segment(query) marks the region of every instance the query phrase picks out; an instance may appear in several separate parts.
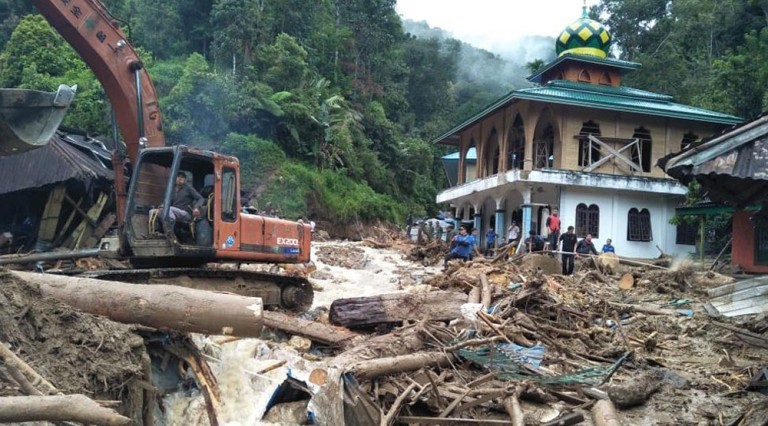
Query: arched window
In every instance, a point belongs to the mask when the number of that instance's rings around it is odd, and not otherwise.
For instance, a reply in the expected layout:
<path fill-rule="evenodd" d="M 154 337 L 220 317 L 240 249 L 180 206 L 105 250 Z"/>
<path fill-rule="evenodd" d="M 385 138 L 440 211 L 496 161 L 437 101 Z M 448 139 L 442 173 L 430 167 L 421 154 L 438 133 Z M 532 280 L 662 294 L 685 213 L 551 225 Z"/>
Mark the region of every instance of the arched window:
<path fill-rule="evenodd" d="M 599 145 L 590 141 L 589 136 L 594 135 L 599 137 L 601 133 L 599 125 L 591 120 L 582 124 L 583 126 L 579 134 L 579 144 L 578 165 L 584 167 L 589 166 L 601 159 L 601 151 Z"/>
<path fill-rule="evenodd" d="M 539 139 L 535 141 L 535 168 L 549 168 L 553 167 L 554 161 L 554 129 L 551 124 L 547 124 L 542 133 Z"/>
<path fill-rule="evenodd" d="M 586 70 L 581 70 L 578 77 L 578 81 L 581 82 L 591 83 L 591 78 L 590 73 Z"/>
<path fill-rule="evenodd" d="M 484 177 L 494 175 L 499 172 L 499 164 L 500 150 L 498 133 L 494 127 L 491 131 L 486 143 L 483 155 L 484 169 Z"/>
<path fill-rule="evenodd" d="M 683 137 L 680 148 L 682 150 L 684 150 L 695 144 L 699 141 L 699 137 L 691 132 L 687 132 Z"/>
<path fill-rule="evenodd" d="M 643 172 L 651 172 L 652 142 L 650 132 L 642 127 L 636 129 L 633 135 L 633 139 L 638 139 L 639 143 L 631 147 L 631 160 L 642 167 Z"/>
<path fill-rule="evenodd" d="M 637 208 L 629 209 L 628 218 L 627 241 L 652 241 L 653 238 L 652 233 L 650 213 L 647 209 L 638 210 Z"/>
<path fill-rule="evenodd" d="M 606 72 L 605 72 L 601 75 L 599 83 L 601 85 L 605 85 L 610 86 L 612 85 L 612 81 L 610 75 Z"/>
<path fill-rule="evenodd" d="M 524 168 L 525 152 L 525 138 L 523 122 L 521 117 L 518 113 L 516 116 L 508 138 L 509 139 L 508 160 L 508 168 L 511 170 Z"/>
<path fill-rule="evenodd" d="M 577 236 L 582 237 L 590 233 L 594 238 L 599 238 L 599 208 L 597 205 L 593 204 L 589 206 L 581 202 L 576 208 L 576 212 L 575 231 Z"/>
<path fill-rule="evenodd" d="M 464 183 L 473 181 L 477 179 L 477 151 L 474 140 L 473 140 L 465 154 L 464 161 Z"/>

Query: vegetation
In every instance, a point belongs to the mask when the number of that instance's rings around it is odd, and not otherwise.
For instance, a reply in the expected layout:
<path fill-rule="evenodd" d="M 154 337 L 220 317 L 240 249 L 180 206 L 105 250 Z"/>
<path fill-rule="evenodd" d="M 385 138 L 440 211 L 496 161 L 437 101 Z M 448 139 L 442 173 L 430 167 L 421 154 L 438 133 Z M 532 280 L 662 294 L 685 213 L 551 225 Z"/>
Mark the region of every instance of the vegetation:
<path fill-rule="evenodd" d="M 402 220 L 408 212 L 418 215 L 433 213 L 435 195 L 446 183 L 439 159 L 445 150 L 428 141 L 510 90 L 521 87 L 527 69 L 552 59 L 520 54 L 517 61 L 508 61 L 492 53 L 474 49 L 420 23 L 408 23 L 408 33 L 394 9 L 395 0 L 209 0 L 191 1 L 103 0 L 134 44 L 140 48 L 159 95 L 169 144 L 190 144 L 237 155 L 243 167 L 243 187 L 254 194 L 253 203 L 273 202 L 288 217 L 314 215 L 341 222 L 373 219 Z M 762 112 L 768 100 L 768 0 L 603 0 L 589 12 L 605 21 L 615 40 L 615 56 L 645 65 L 626 79 L 627 85 L 673 95 L 681 102 L 753 118 Z M 53 90 L 60 83 L 78 84 L 78 96 L 65 124 L 97 134 L 110 134 L 109 103 L 93 74 L 25 0 L 1 0 L 0 5 L 0 82 L 3 86 Z M 539 39 L 527 46 L 531 52 L 543 41 Z"/>

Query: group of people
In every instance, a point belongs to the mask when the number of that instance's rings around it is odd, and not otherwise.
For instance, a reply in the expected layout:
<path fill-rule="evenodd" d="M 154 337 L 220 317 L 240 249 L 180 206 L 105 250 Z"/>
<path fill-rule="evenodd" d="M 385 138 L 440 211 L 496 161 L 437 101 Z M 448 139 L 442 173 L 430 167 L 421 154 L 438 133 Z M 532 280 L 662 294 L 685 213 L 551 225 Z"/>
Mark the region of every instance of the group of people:
<path fill-rule="evenodd" d="M 586 234 L 580 241 L 575 233 L 575 226 L 568 226 L 566 233 L 560 235 L 561 222 L 558 209 L 553 209 L 551 215 L 547 218 L 546 225 L 548 233 L 549 250 L 558 251 L 559 247 L 562 255 L 562 275 L 573 275 L 575 264 L 575 257 L 579 255 L 596 255 L 600 253 L 616 253 L 611 239 L 607 239 L 600 252 L 598 252 L 592 240 L 592 234 Z M 450 238 L 450 249 L 445 258 L 444 266 L 447 266 L 449 260 L 456 259 L 471 260 L 475 254 L 479 254 L 477 247 L 477 229 L 471 235 L 466 226 L 461 226 L 458 234 Z M 530 235 L 525 241 L 525 249 L 529 252 L 539 252 L 545 250 L 547 242 L 532 229 Z M 517 223 L 513 220 L 507 230 L 507 244 L 514 247 L 519 240 L 521 231 Z M 498 236 L 491 226 L 486 235 L 486 256 L 494 249 Z"/>

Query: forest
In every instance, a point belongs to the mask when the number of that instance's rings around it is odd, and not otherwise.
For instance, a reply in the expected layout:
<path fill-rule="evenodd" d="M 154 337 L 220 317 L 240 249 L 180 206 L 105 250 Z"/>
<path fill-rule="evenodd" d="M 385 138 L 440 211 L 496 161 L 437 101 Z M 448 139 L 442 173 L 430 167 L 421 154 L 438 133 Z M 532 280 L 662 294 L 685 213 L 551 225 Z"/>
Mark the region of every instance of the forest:
<path fill-rule="evenodd" d="M 240 159 L 244 190 L 252 195 L 251 203 L 258 207 L 269 202 L 289 218 L 312 216 L 339 224 L 380 220 L 402 222 L 407 214 L 420 216 L 436 213 L 435 195 L 448 184 L 439 158 L 451 149 L 432 145 L 430 140 L 507 92 L 525 86 L 524 75 L 554 56 L 554 33 L 550 56 L 527 62 L 473 48 L 421 23 L 404 23 L 396 12 L 396 0 L 169 0 L 102 0 L 140 53 L 159 94 L 168 143 L 189 145 L 235 155 Z M 768 101 L 768 0 L 603 0 L 588 12 L 607 26 L 613 35 L 612 55 L 644 65 L 625 80 L 626 85 L 674 96 L 678 102 L 734 114 L 751 120 L 762 113 Z M 79 85 L 78 96 L 64 124 L 97 135 L 110 135 L 110 105 L 97 80 L 75 53 L 26 0 L 2 0 L 0 6 L 0 85 L 51 91 L 62 83 Z"/>

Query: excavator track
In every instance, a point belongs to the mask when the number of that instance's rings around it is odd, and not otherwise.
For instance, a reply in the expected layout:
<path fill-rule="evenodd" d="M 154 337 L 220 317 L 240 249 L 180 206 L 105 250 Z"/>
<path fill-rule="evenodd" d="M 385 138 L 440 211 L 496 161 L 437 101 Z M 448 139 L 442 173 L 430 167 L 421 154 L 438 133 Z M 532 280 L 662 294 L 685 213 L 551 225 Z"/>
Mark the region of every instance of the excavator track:
<path fill-rule="evenodd" d="M 306 278 L 279 275 L 263 272 L 201 268 L 153 268 L 151 269 L 136 269 L 89 271 L 76 275 L 82 277 L 138 284 L 160 284 L 173 285 L 202 290 L 226 292 L 252 297 L 260 297 L 266 309 L 278 308 L 294 312 L 304 312 L 310 308 L 313 302 L 314 295 L 313 288 Z"/>

